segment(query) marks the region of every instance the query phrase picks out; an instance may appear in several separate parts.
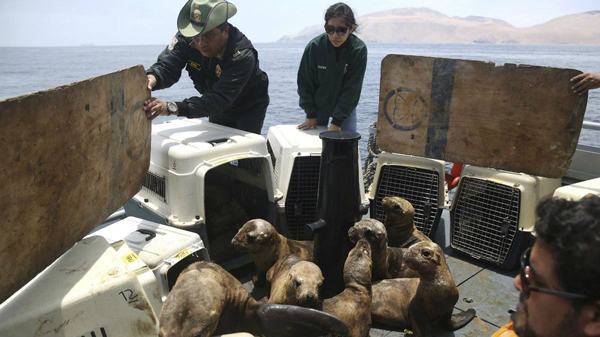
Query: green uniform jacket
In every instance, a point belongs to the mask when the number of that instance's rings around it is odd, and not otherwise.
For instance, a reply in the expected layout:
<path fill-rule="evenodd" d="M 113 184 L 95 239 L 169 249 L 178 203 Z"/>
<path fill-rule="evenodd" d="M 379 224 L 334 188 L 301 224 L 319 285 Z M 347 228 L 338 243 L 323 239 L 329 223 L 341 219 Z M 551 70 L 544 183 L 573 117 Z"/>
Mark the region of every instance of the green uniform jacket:
<path fill-rule="evenodd" d="M 336 49 L 330 42 L 325 32 L 309 42 L 305 49 L 300 65 L 297 79 L 299 99 L 299 105 L 306 113 L 306 118 L 316 118 L 318 113 L 325 114 L 332 117 L 332 124 L 341 126 L 343 120 L 347 119 L 358 104 L 367 63 L 367 48 L 363 41 L 353 34 L 350 35 L 342 48 L 338 60 L 336 60 Z"/>
<path fill-rule="evenodd" d="M 179 116 L 185 116 L 189 118 L 205 117 L 223 113 L 230 115 L 238 115 L 255 110 L 264 110 L 269 103 L 267 74 L 260 69 L 257 52 L 249 40 L 235 26 L 229 25 L 229 37 L 224 52 L 218 57 L 214 57 L 208 62 L 199 51 L 191 46 L 192 38 L 184 37 L 181 33 L 177 33 L 172 42 L 159 56 L 157 62 L 145 72 L 156 77 L 157 83 L 153 90 L 168 88 L 178 81 L 185 67 L 195 87 L 202 96 L 188 98 L 181 102 L 176 102 L 179 109 Z"/>

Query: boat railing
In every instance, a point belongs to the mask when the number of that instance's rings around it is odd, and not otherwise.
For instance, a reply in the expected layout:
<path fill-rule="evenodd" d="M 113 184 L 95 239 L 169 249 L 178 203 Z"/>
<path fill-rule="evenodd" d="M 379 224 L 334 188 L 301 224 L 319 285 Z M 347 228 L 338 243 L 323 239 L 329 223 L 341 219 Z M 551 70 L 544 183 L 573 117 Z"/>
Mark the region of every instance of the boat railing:
<path fill-rule="evenodd" d="M 600 123 L 595 122 L 591 122 L 585 121 L 583 123 L 583 129 L 596 130 L 600 130 Z"/>

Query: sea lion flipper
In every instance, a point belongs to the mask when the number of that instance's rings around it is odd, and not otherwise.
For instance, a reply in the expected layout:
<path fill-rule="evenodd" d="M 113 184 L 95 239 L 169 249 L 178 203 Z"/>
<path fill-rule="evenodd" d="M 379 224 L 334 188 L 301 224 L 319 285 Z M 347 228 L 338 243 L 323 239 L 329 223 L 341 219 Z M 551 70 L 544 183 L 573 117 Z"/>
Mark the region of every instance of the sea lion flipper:
<path fill-rule="evenodd" d="M 455 314 L 451 316 L 450 320 L 446 322 L 448 326 L 447 327 L 449 330 L 454 331 L 462 328 L 472 321 L 476 314 L 475 309 L 471 308 L 466 311 Z"/>
<path fill-rule="evenodd" d="M 262 329 L 264 335 L 268 337 L 276 337 L 327 336 L 331 335 L 338 336 L 348 336 L 348 326 L 338 318 L 330 314 L 318 310 L 290 305 L 272 304 L 267 304 L 261 306 L 257 313 Z"/>

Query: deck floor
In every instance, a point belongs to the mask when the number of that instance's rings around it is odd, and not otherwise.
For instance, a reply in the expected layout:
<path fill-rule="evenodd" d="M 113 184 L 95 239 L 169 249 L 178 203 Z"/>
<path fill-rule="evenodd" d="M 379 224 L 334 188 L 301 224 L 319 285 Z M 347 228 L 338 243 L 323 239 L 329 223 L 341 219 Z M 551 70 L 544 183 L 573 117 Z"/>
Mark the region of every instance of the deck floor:
<path fill-rule="evenodd" d="M 455 306 L 454 313 L 474 308 L 477 314 L 476 318 L 463 328 L 454 332 L 442 331 L 437 332 L 435 336 L 448 337 L 454 336 L 461 337 L 489 336 L 509 321 L 510 311 L 515 309 L 518 302 L 518 294 L 513 285 L 513 280 L 519 270 L 506 271 L 491 264 L 476 260 L 454 251 L 450 247 L 450 223 L 448 211 L 444 211 L 442 215 L 434 241 L 442 247 L 445 253 L 447 263 L 460 292 L 459 300 Z M 402 331 L 396 331 L 389 327 L 374 324 L 370 332 L 371 337 L 391 337 L 410 336 Z M 249 277 L 247 273 L 242 276 L 236 275 L 257 300 L 265 296 L 264 290 L 258 288 L 254 289 Z"/>

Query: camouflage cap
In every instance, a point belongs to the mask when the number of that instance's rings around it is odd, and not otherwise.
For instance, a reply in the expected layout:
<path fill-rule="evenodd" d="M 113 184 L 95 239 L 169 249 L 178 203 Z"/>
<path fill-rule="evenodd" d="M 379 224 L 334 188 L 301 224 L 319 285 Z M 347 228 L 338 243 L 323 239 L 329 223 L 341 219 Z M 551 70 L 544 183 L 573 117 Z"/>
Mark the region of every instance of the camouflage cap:
<path fill-rule="evenodd" d="M 178 19 L 178 28 L 182 35 L 188 37 L 192 37 L 197 35 L 206 33 L 223 23 L 236 14 L 237 10 L 236 6 L 225 0 L 189 0 L 184 6 L 180 12 Z"/>

